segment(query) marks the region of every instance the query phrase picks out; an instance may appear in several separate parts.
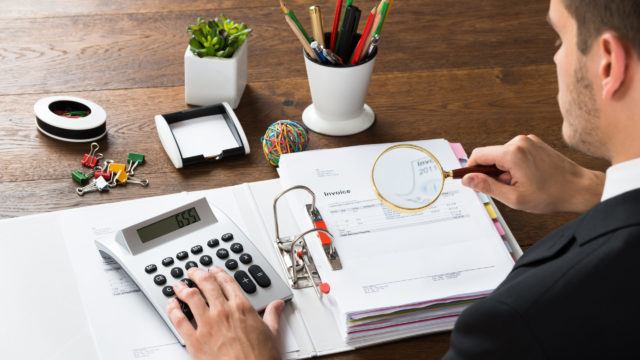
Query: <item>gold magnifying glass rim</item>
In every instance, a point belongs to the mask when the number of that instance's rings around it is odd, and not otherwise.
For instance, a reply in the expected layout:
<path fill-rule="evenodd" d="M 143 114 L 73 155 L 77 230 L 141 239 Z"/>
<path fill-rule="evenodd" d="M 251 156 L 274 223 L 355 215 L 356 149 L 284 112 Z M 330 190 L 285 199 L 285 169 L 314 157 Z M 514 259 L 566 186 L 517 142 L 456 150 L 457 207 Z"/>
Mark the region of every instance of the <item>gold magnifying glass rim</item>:
<path fill-rule="evenodd" d="M 406 143 L 408 144 L 397 144 L 388 147 L 378 155 L 371 169 L 371 181 L 376 197 L 386 206 L 400 212 L 411 213 L 422 211 L 432 205 L 440 196 L 444 188 L 444 182 L 446 178 L 451 176 L 451 172 L 445 172 L 442 167 L 438 159 L 428 150 L 423 147 L 416 145 Z M 413 149 L 423 153 L 433 160 L 442 175 L 439 193 L 429 203 L 417 208 L 408 208 L 397 205 L 384 197 L 380 192 L 374 179 L 374 174 L 379 161 L 384 155 L 391 151 L 402 148 Z"/>

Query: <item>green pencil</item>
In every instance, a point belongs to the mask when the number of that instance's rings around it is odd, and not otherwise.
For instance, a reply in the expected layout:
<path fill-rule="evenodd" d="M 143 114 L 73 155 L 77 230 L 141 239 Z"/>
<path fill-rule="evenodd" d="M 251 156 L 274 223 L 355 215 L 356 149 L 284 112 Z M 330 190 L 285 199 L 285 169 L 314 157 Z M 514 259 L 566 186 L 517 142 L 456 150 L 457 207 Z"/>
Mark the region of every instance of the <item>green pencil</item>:
<path fill-rule="evenodd" d="M 377 28 L 374 34 L 375 35 L 380 35 L 387 13 L 389 5 L 389 3 L 388 2 L 384 2 L 383 1 L 381 10 L 380 12 L 381 18 Z"/>
<path fill-rule="evenodd" d="M 293 10 L 288 9 L 284 1 L 280 0 L 280 5 L 282 12 L 290 18 L 295 23 L 296 27 L 300 30 L 307 42 L 311 43 L 313 40 L 308 34 L 298 19 L 293 11 Z"/>

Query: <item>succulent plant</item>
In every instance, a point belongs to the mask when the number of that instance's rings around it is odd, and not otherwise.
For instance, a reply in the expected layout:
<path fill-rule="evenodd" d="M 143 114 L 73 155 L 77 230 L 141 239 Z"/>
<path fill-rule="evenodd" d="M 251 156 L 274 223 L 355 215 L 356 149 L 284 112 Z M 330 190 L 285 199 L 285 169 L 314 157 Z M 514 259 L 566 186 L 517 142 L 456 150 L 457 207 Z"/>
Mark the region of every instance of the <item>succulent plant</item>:
<path fill-rule="evenodd" d="M 232 57 L 235 52 L 245 41 L 251 30 L 242 23 L 237 23 L 227 18 L 223 14 L 212 20 L 206 21 L 198 17 L 196 24 L 190 25 L 187 29 L 190 35 L 189 45 L 192 53 L 199 57 L 215 57 L 228 58 Z"/>

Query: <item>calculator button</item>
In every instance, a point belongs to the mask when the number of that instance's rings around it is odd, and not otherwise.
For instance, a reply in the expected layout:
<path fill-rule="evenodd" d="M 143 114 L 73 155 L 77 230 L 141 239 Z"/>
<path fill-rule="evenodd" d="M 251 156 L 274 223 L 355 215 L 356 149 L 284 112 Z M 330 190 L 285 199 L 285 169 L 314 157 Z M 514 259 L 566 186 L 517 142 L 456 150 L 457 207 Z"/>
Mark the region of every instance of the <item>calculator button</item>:
<path fill-rule="evenodd" d="M 225 262 L 225 264 L 226 268 L 230 270 L 234 270 L 238 268 L 238 263 L 237 261 L 233 259 L 230 259 Z"/>
<path fill-rule="evenodd" d="M 216 251 L 216 256 L 221 259 L 226 259 L 229 255 L 229 254 L 228 250 L 224 249 L 220 249 Z"/>
<path fill-rule="evenodd" d="M 196 285 L 192 280 L 188 278 L 183 278 L 185 279 L 180 280 L 184 283 L 190 288 L 192 288 L 196 287 Z"/>
<path fill-rule="evenodd" d="M 182 311 L 187 319 L 192 320 L 194 319 L 193 315 L 189 307 L 186 303 L 181 300 L 178 300 Z"/>
<path fill-rule="evenodd" d="M 191 248 L 191 253 L 195 255 L 196 255 L 202 252 L 203 250 L 202 246 L 200 245 L 196 245 Z"/>
<path fill-rule="evenodd" d="M 212 239 L 207 242 L 207 246 L 211 248 L 215 248 L 215 247 L 219 246 L 219 240 L 217 239 Z"/>
<path fill-rule="evenodd" d="M 181 278 L 183 275 L 183 271 L 182 269 L 178 267 L 175 267 L 171 269 L 171 275 L 175 278 Z"/>
<path fill-rule="evenodd" d="M 173 258 L 171 257 L 167 257 L 162 260 L 162 264 L 166 267 L 171 266 L 174 262 Z"/>
<path fill-rule="evenodd" d="M 184 260 L 188 258 L 188 253 L 185 251 L 181 251 L 175 255 L 178 260 Z"/>
<path fill-rule="evenodd" d="M 172 286 L 165 286 L 164 288 L 163 286 L 162 293 L 167 297 L 171 297 L 175 295 L 175 294 L 174 290 Z"/>
<path fill-rule="evenodd" d="M 188 270 L 193 267 L 198 267 L 198 264 L 194 261 L 188 261 L 185 265 L 185 269 Z"/>
<path fill-rule="evenodd" d="M 249 272 L 254 279 L 258 284 L 260 286 L 264 288 L 264 287 L 268 287 L 272 284 L 268 276 L 264 272 L 259 265 L 253 265 L 248 268 Z"/>
<path fill-rule="evenodd" d="M 234 239 L 234 238 L 233 234 L 229 233 L 225 233 L 227 234 L 222 235 L 221 239 L 225 242 L 228 242 Z"/>
<path fill-rule="evenodd" d="M 207 255 L 202 255 L 204 256 L 200 257 L 200 264 L 202 264 L 204 266 L 208 266 L 212 264 L 212 260 L 211 256 Z"/>
<path fill-rule="evenodd" d="M 236 281 L 237 281 L 243 290 L 247 293 L 251 294 L 255 292 L 257 288 L 256 287 L 254 283 L 245 271 L 241 270 L 238 271 L 233 274 Z"/>
<path fill-rule="evenodd" d="M 150 264 L 145 267 L 145 272 L 149 274 L 153 273 L 157 270 L 157 266 L 154 264 Z"/>
<path fill-rule="evenodd" d="M 160 274 L 154 277 L 154 282 L 155 284 L 161 286 L 159 285 L 164 285 L 166 282 L 167 281 L 165 276 Z"/>
<path fill-rule="evenodd" d="M 242 252 L 243 251 L 243 247 L 242 244 L 238 243 L 232 243 L 230 247 L 231 251 L 232 251 L 237 254 Z"/>
<path fill-rule="evenodd" d="M 244 264 L 248 264 L 252 262 L 252 256 L 246 252 L 239 257 L 240 262 Z"/>

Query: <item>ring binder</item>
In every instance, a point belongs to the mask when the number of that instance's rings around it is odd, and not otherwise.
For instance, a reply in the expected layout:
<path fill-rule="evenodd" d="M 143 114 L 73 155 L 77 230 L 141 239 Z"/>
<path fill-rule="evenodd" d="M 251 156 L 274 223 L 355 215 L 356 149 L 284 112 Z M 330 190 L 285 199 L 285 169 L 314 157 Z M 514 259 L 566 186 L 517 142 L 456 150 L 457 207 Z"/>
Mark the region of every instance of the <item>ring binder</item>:
<path fill-rule="evenodd" d="M 308 250 L 308 246 L 304 237 L 312 233 L 317 232 L 320 238 L 328 260 L 334 270 L 338 270 L 342 268 L 339 256 L 333 244 L 334 236 L 325 228 L 319 210 L 315 207 L 316 199 L 315 194 L 306 186 L 298 185 L 285 190 L 276 196 L 273 203 L 273 208 L 276 237 L 274 241 L 274 245 L 278 254 L 280 262 L 289 280 L 290 286 L 295 289 L 299 289 L 313 287 L 320 298 L 323 293 L 327 293 L 328 286 L 324 286 L 321 278 L 318 272 L 313 258 Z M 279 226 L 277 208 L 278 201 L 286 194 L 296 190 L 303 190 L 310 194 L 311 198 L 311 204 L 307 204 L 307 209 L 313 223 L 314 227 L 296 236 L 281 236 Z"/>

